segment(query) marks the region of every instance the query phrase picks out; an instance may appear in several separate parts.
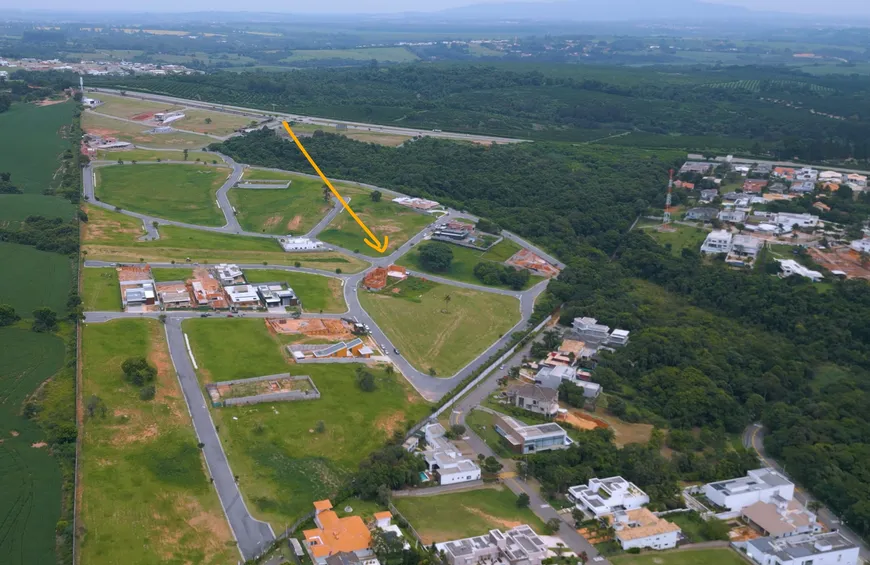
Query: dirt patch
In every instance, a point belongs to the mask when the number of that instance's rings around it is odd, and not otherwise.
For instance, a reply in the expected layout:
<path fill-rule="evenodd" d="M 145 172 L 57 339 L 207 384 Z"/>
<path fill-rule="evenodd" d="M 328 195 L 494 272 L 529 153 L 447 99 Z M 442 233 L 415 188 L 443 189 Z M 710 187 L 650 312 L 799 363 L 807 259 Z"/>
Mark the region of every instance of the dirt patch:
<path fill-rule="evenodd" d="M 151 424 L 146 427 L 135 430 L 127 430 L 124 428 L 119 429 L 119 433 L 116 433 L 112 438 L 110 443 L 115 446 L 147 441 L 151 440 L 159 435 L 159 429 L 157 424 Z"/>
<path fill-rule="evenodd" d="M 375 424 L 377 428 L 385 432 L 390 438 L 396 429 L 401 429 L 404 422 L 404 415 L 402 411 L 397 411 L 383 416 L 382 416 L 377 420 Z"/>
<path fill-rule="evenodd" d="M 283 215 L 274 215 L 267 218 L 264 223 L 263 226 L 264 229 L 270 229 L 280 224 L 283 219 Z"/>
<path fill-rule="evenodd" d="M 32 449 L 33 448 L 37 448 L 38 449 L 46 447 L 48 444 L 45 442 L 38 442 L 31 444 Z"/>
<path fill-rule="evenodd" d="M 374 232 L 377 233 L 391 234 L 403 231 L 402 230 L 401 226 L 391 222 L 390 223 L 376 224 L 372 226 Z"/>
<path fill-rule="evenodd" d="M 122 227 L 121 221 L 115 221 L 108 219 L 89 217 L 89 222 L 82 222 L 84 232 L 83 237 L 85 241 L 95 241 L 109 237 L 113 234 L 130 234 L 133 242 L 145 232 L 140 228 L 136 228 Z"/>
<path fill-rule="evenodd" d="M 504 529 L 511 529 L 520 525 L 522 525 L 522 523 L 518 521 L 505 520 L 488 514 L 479 509 L 466 506 L 463 506 L 464 509 L 484 519 L 498 527 Z"/>
<path fill-rule="evenodd" d="M 614 443 L 620 447 L 630 443 L 646 443 L 649 441 L 653 427 L 651 424 L 635 424 L 624 422 L 610 415 L 605 415 L 604 409 L 600 407 L 595 410 L 595 416 L 607 424 L 614 432 Z"/>
<path fill-rule="evenodd" d="M 606 423 L 601 420 L 594 418 L 576 410 L 569 410 L 567 414 L 560 415 L 558 419 L 567 423 L 581 430 L 591 430 L 600 427 L 609 427 Z"/>
<path fill-rule="evenodd" d="M 144 121 L 149 120 L 153 117 L 155 112 L 145 112 L 132 116 L 130 119 L 137 121 Z"/>
<path fill-rule="evenodd" d="M 102 137 L 115 136 L 120 133 L 120 131 L 106 128 L 90 127 L 86 127 L 83 125 L 82 127 L 87 133 Z"/>
<path fill-rule="evenodd" d="M 303 219 L 301 215 L 296 215 L 287 223 L 286 228 L 289 232 L 290 231 L 298 230 L 300 226 Z"/>
<path fill-rule="evenodd" d="M 62 99 L 46 99 L 35 102 L 35 105 L 40 106 L 49 106 L 58 104 L 62 104 L 68 100 L 66 97 Z"/>
<path fill-rule="evenodd" d="M 10 434 L 12 437 L 17 437 L 20 435 L 19 432 L 15 431 L 16 430 L 12 430 L 11 429 Z"/>

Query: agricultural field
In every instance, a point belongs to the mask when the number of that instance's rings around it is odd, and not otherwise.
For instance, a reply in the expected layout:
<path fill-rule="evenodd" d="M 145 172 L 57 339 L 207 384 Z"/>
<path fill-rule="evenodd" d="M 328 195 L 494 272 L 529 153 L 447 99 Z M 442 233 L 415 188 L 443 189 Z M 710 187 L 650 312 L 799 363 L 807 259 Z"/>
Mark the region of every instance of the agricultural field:
<path fill-rule="evenodd" d="M 259 269 L 261 270 L 244 270 L 246 280 L 250 283 L 279 282 L 285 282 L 291 287 L 302 302 L 303 309 L 307 312 L 312 313 L 320 312 L 327 313 L 343 313 L 348 310 L 343 295 L 343 288 L 340 279 L 323 276 L 277 270 Z"/>
<path fill-rule="evenodd" d="M 544 525 L 530 508 L 517 508 L 517 495 L 502 486 L 455 493 L 421 497 L 403 497 L 394 499 L 395 506 L 414 527 L 427 545 L 438 542 L 485 534 L 492 529 L 509 529 L 519 525 L 526 524 L 539 533 L 543 533 Z"/>
<path fill-rule="evenodd" d="M 331 271 L 339 268 L 345 273 L 359 272 L 367 265 L 355 258 L 332 252 L 295 254 L 285 253 L 275 241 L 269 238 L 248 237 L 170 226 L 159 227 L 160 239 L 153 241 L 137 241 L 145 231 L 140 221 L 116 212 L 85 206 L 89 221 L 84 225 L 82 244 L 87 259 L 117 262 L 183 263 L 229 263 L 252 264 L 262 263 L 291 266 L 295 265 Z"/>
<path fill-rule="evenodd" d="M 114 268 L 83 268 L 81 277 L 82 281 L 81 295 L 85 311 L 120 311 L 122 306 L 121 301 L 118 273 Z"/>
<path fill-rule="evenodd" d="M 41 383 L 59 371 L 64 363 L 65 348 L 63 340 L 56 335 L 34 333 L 22 327 L 0 327 L 0 348 L 4 352 L 0 357 L 0 506 L 3 510 L 3 519 L 0 523 L 0 563 L 12 565 L 24 565 L 55 562 L 55 527 L 61 515 L 61 494 L 62 476 L 57 459 L 53 457 L 44 442 L 44 434 L 37 423 L 22 416 L 21 409 L 25 399 L 37 389 Z"/>
<path fill-rule="evenodd" d="M 333 496 L 362 460 L 397 430 L 403 430 L 429 413 L 430 408 L 399 374 L 390 375 L 380 367 L 369 368 L 376 377 L 377 389 L 371 393 L 361 392 L 353 375 L 357 364 L 315 365 L 298 366 L 288 362 L 280 338 L 269 333 L 262 319 L 192 319 L 183 323 L 199 367 L 199 377 L 203 383 L 286 372 L 310 375 L 323 396 L 319 400 L 212 409 L 213 418 L 220 431 L 230 464 L 237 475 L 250 509 L 257 517 L 271 522 L 277 530 L 310 510 L 312 501 Z M 321 434 L 314 431 L 319 421 L 323 422 L 324 430 Z M 233 348 L 226 348 L 227 341 L 235 343 Z"/>
<path fill-rule="evenodd" d="M 29 318 L 33 310 L 44 306 L 52 309 L 62 316 L 65 314 L 68 295 L 72 287 L 72 261 L 69 257 L 51 252 L 39 251 L 34 247 L 0 241 L 0 263 L 15 273 L 15 277 L 0 277 L 0 304 L 8 304 L 14 307 L 21 317 Z"/>
<path fill-rule="evenodd" d="M 303 62 L 328 59 L 339 59 L 367 61 L 374 59 L 380 62 L 406 63 L 418 60 L 417 56 L 409 50 L 403 47 L 377 47 L 373 48 L 343 49 L 308 50 L 294 50 L 290 55 L 279 62 L 291 64 L 297 62 Z"/>
<path fill-rule="evenodd" d="M 157 148 L 198 149 L 209 144 L 215 140 L 206 136 L 197 134 L 177 131 L 162 134 L 156 133 L 148 133 L 151 127 L 96 114 L 90 111 L 85 111 L 82 115 L 82 127 L 85 132 L 96 135 L 109 136 L 138 145 Z"/>
<path fill-rule="evenodd" d="M 216 204 L 215 196 L 217 191 L 226 180 L 230 171 L 227 167 L 174 164 L 138 164 L 134 165 L 112 165 L 96 169 L 97 182 L 94 193 L 100 200 L 121 208 L 175 221 L 211 226 L 221 226 L 225 224 L 225 217 Z"/>
<path fill-rule="evenodd" d="M 69 103 L 41 106 L 19 103 L 13 104 L 9 110 L 0 114 L 0 131 L 15 132 L 15 135 L 0 136 L 0 172 L 10 172 L 13 183 L 26 194 L 38 195 L 55 184 L 54 175 L 60 165 L 59 157 L 68 147 L 69 140 L 63 138 L 72 121 L 75 103 Z"/>
<path fill-rule="evenodd" d="M 473 269 L 479 263 L 485 261 L 492 261 L 498 263 L 502 263 L 522 248 L 519 245 L 509 240 L 505 239 L 489 250 L 485 252 L 461 246 L 448 244 L 453 253 L 453 260 L 447 272 L 434 272 L 424 267 L 420 261 L 418 248 L 412 249 L 401 258 L 397 263 L 414 271 L 427 273 L 444 277 L 463 282 L 484 286 L 483 282 L 474 275 Z M 523 289 L 530 288 L 541 281 L 543 277 L 532 275 Z M 495 285 L 496 288 L 509 288 L 505 285 Z"/>
<path fill-rule="evenodd" d="M 325 201 L 323 197 L 322 182 L 299 175 L 294 175 L 264 170 L 247 170 L 242 181 L 275 180 L 291 180 L 290 186 L 285 189 L 249 189 L 237 188 L 231 189 L 228 195 L 233 206 L 236 210 L 239 222 L 247 231 L 281 235 L 291 234 L 296 235 L 305 234 L 315 226 L 333 207 L 332 200 Z M 343 187 L 335 187 L 344 195 Z"/>
<path fill-rule="evenodd" d="M 149 117 L 144 115 L 162 112 L 169 112 L 181 110 L 182 106 L 169 103 L 149 101 L 131 97 L 115 96 L 100 92 L 91 95 L 104 103 L 96 108 L 95 112 L 101 114 L 128 119 L 142 119 L 143 121 Z"/>
<path fill-rule="evenodd" d="M 222 565 L 238 561 L 238 553 L 216 493 L 211 487 L 183 397 L 173 370 L 161 325 L 156 320 L 118 320 L 102 324 L 87 324 L 83 330 L 82 360 L 84 368 L 83 396 L 87 405 L 96 405 L 91 415 L 86 412 L 80 461 L 81 515 L 84 532 L 81 543 L 81 563 L 95 564 L 184 562 Z M 124 382 L 120 366 L 126 358 L 144 355 L 158 370 L 154 400 L 142 401 L 135 387 Z"/>
<path fill-rule="evenodd" d="M 101 160 L 116 161 L 120 159 L 126 162 L 155 161 L 159 160 L 166 161 L 184 161 L 184 155 L 182 150 L 160 150 L 133 149 L 117 151 L 101 150 L 97 151 L 96 159 Z M 214 154 L 204 151 L 189 151 L 187 160 L 195 162 L 198 159 L 204 162 L 212 162 L 215 158 Z M 223 162 L 218 160 L 219 163 Z"/>
<path fill-rule="evenodd" d="M 434 221 L 434 217 L 421 214 L 383 199 L 379 202 L 373 202 L 366 192 L 365 193 L 353 198 L 350 205 L 359 217 L 377 237 L 389 236 L 388 252 L 395 250 L 425 227 Z M 318 237 L 323 241 L 370 256 L 380 256 L 380 254 L 365 244 L 363 240 L 367 237 L 365 233 L 349 214 L 341 212 Z M 343 197 L 345 191 L 339 191 Z"/>
<path fill-rule="evenodd" d="M 730 89 L 740 89 L 747 90 L 751 92 L 759 92 L 765 87 L 782 88 L 807 87 L 813 92 L 819 94 L 831 94 L 836 93 L 834 89 L 816 84 L 799 81 L 783 80 L 757 80 L 744 80 L 721 83 L 708 84 L 708 86 L 713 88 Z"/>
<path fill-rule="evenodd" d="M 511 329 L 520 320 L 519 301 L 513 297 L 438 284 L 412 277 L 393 287 L 399 289 L 398 293 L 387 292 L 380 294 L 361 291 L 359 297 L 362 305 L 384 331 L 406 359 L 422 372 L 434 369 L 436 375 L 445 376 L 453 375 Z"/>
<path fill-rule="evenodd" d="M 60 217 L 67 220 L 72 218 L 76 210 L 75 206 L 65 199 L 59 197 L 39 194 L 0 194 L 0 227 L 13 227 L 22 222 L 30 215 L 41 215 L 47 217 Z"/>
<path fill-rule="evenodd" d="M 745 565 L 746 561 L 734 550 L 727 548 L 710 548 L 712 549 L 694 550 L 659 551 L 636 555 L 621 555 L 609 558 L 613 565 Z"/>

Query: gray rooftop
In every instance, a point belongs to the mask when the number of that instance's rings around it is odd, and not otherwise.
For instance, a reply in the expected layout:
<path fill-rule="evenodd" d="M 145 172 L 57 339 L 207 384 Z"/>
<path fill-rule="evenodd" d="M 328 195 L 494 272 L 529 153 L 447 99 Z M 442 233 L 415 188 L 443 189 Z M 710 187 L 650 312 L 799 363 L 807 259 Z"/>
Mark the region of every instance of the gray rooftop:
<path fill-rule="evenodd" d="M 748 542 L 763 553 L 776 556 L 780 561 L 786 561 L 854 548 L 855 545 L 838 532 L 827 532 L 829 533 L 799 535 L 778 539 L 768 537 L 755 539 Z"/>

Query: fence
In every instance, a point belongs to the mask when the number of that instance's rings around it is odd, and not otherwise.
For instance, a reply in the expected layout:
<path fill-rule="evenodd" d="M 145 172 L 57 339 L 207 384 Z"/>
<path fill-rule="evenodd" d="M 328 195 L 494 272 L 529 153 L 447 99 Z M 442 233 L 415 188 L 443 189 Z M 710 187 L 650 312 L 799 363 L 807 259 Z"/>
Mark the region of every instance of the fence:
<path fill-rule="evenodd" d="M 292 376 L 288 374 L 279 374 L 245 379 L 241 379 L 208 384 L 205 387 L 214 407 L 246 405 L 268 402 L 309 400 L 319 399 L 321 394 L 309 376 Z M 272 393 L 267 393 L 234 398 L 221 399 L 220 387 L 229 387 L 250 384 L 267 381 L 281 381 L 306 382 L 310 389 L 304 390 L 294 390 Z"/>
<path fill-rule="evenodd" d="M 412 525 L 401 513 L 395 506 L 391 501 L 388 506 L 388 507 L 394 517 L 400 518 L 403 523 L 402 525 L 407 525 L 407 529 L 411 532 L 418 544 L 424 546 L 426 545 L 422 538 Z"/>

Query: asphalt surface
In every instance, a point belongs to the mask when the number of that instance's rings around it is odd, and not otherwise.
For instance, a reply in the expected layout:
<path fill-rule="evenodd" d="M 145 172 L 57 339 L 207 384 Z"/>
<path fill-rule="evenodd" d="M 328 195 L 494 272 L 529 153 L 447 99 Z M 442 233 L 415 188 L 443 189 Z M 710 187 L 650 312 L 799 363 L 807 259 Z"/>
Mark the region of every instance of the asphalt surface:
<path fill-rule="evenodd" d="M 858 546 L 861 558 L 866 562 L 870 562 L 870 550 L 861 537 L 856 534 L 829 509 L 823 506 L 816 513 L 819 521 L 831 530 L 837 530 L 851 542 Z M 754 450 L 765 466 L 773 468 L 787 477 L 786 469 L 773 459 L 767 457 L 764 446 L 764 429 L 761 424 L 756 423 L 749 426 L 744 430 L 742 441 L 745 448 Z M 805 506 L 815 499 L 806 491 L 795 484 L 794 498 Z"/>

